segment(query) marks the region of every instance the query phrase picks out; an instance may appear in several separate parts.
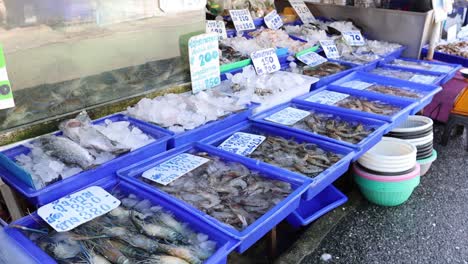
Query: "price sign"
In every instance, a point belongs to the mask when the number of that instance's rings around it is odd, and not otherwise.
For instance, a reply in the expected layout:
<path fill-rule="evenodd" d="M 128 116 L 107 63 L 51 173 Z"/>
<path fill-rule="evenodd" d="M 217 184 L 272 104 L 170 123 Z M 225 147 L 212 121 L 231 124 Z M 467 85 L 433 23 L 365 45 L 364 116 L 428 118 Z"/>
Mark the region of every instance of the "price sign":
<path fill-rule="evenodd" d="M 179 155 L 160 164 L 153 168 L 146 171 L 141 176 L 162 185 L 167 185 L 177 179 L 181 177 L 189 172 L 210 161 L 209 159 L 193 155 L 187 153 L 183 153 Z"/>
<path fill-rule="evenodd" d="M 315 19 L 311 12 L 304 2 L 305 1 L 299 0 L 289 0 L 289 1 L 291 5 L 298 15 L 299 16 L 303 23 L 311 23 L 315 22 Z"/>
<path fill-rule="evenodd" d="M 15 104 L 12 91 L 10 82 L 8 77 L 3 49 L 4 48 L 0 47 L 0 109 L 5 109 L 15 107 Z"/>
<path fill-rule="evenodd" d="M 327 58 L 330 59 L 336 59 L 340 57 L 340 55 L 338 49 L 335 44 L 333 40 L 320 40 L 319 42 L 323 49 Z"/>
<path fill-rule="evenodd" d="M 264 136 L 246 133 L 241 132 L 237 132 L 230 137 L 218 146 L 218 148 L 222 149 L 229 152 L 244 156 L 248 155 L 254 152 L 257 147 L 262 144 L 266 137 Z"/>
<path fill-rule="evenodd" d="M 364 90 L 374 85 L 371 83 L 364 82 L 355 80 L 351 81 L 349 81 L 345 83 L 338 85 L 340 86 L 355 89 L 360 90 Z"/>
<path fill-rule="evenodd" d="M 214 33 L 218 35 L 220 40 L 223 39 L 227 39 L 227 34 L 224 22 L 223 21 L 211 20 L 207 20 L 206 23 L 206 33 Z"/>
<path fill-rule="evenodd" d="M 276 30 L 282 27 L 283 26 L 283 22 L 281 18 L 278 14 L 276 10 L 273 10 L 264 17 L 265 24 L 266 24 L 268 28 Z"/>
<path fill-rule="evenodd" d="M 119 206 L 121 202 L 100 187 L 96 186 L 93 186 L 86 189 L 64 197 L 51 203 L 41 207 L 38 210 L 38 215 L 46 222 L 58 232 L 64 232 L 69 231 L 78 226 L 107 213 Z"/>
<path fill-rule="evenodd" d="M 447 40 L 448 42 L 452 42 L 456 40 L 457 38 L 457 24 L 455 24 L 451 26 L 447 29 Z"/>
<path fill-rule="evenodd" d="M 237 32 L 249 30 L 254 30 L 255 26 L 251 15 L 248 9 L 242 9 L 238 10 L 229 10 L 229 12 Z"/>
<path fill-rule="evenodd" d="M 319 65 L 327 61 L 327 59 L 314 52 L 307 52 L 309 53 L 302 54 L 296 57 L 298 58 L 298 59 L 309 66 L 314 67 Z"/>
<path fill-rule="evenodd" d="M 436 65 L 438 64 L 431 66 L 430 70 L 433 71 L 437 72 L 446 73 L 451 72 L 449 71 L 453 70 L 453 67 L 444 65 Z"/>
<path fill-rule="evenodd" d="M 259 51 L 254 52 L 251 54 L 251 58 L 256 71 L 258 75 L 264 75 L 262 74 L 272 73 L 280 70 L 281 67 L 279 61 L 278 57 L 276 53 L 275 49 L 271 48 L 272 49 L 267 49 Z"/>
<path fill-rule="evenodd" d="M 329 91 L 325 90 L 313 95 L 306 99 L 306 101 L 322 104 L 329 105 L 333 105 L 338 102 L 350 96 L 349 95 L 337 92 Z"/>
<path fill-rule="evenodd" d="M 303 110 L 291 107 L 288 107 L 284 109 L 273 114 L 266 118 L 265 119 L 265 120 L 276 123 L 289 126 L 296 124 L 299 121 L 310 115 L 310 112 L 308 111 Z"/>
<path fill-rule="evenodd" d="M 220 84 L 220 73 L 219 50 L 219 44 L 218 35 L 213 33 L 208 33 L 192 37 L 191 37 L 188 44 L 189 48 L 189 53 L 190 69 L 193 93 L 195 93 L 211 88 Z"/>
<path fill-rule="evenodd" d="M 363 36 L 362 36 L 360 31 L 346 31 L 341 33 L 344 39 L 348 45 L 353 46 L 361 46 L 365 45 L 365 41 Z"/>
<path fill-rule="evenodd" d="M 431 84 L 435 81 L 436 77 L 435 76 L 423 75 L 415 74 L 417 75 L 415 75 L 409 79 L 409 81 L 419 83 L 427 84 Z"/>

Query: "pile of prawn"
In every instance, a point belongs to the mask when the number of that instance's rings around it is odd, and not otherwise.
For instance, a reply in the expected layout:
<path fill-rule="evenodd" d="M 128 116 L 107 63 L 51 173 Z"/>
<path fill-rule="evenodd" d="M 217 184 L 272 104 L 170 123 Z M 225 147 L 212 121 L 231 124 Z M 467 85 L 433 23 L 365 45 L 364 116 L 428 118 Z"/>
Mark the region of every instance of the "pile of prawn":
<path fill-rule="evenodd" d="M 377 101 L 370 101 L 366 99 L 352 96 L 349 96 L 344 99 L 336 103 L 335 105 L 341 107 L 354 110 L 383 115 L 390 116 L 401 110 L 399 107 L 385 103 Z"/>

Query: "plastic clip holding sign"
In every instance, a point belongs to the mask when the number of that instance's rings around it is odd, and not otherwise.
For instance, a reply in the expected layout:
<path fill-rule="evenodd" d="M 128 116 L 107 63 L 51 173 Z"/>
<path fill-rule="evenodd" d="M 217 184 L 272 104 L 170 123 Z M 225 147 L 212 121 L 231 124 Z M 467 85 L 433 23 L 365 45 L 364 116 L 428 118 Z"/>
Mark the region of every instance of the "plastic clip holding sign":
<path fill-rule="evenodd" d="M 5 109 L 15 107 L 15 103 L 14 101 L 13 94 L 6 67 L 5 57 L 3 51 L 3 47 L 0 46 L 0 109 Z"/>
<path fill-rule="evenodd" d="M 282 27 L 283 26 L 283 22 L 281 18 L 278 14 L 276 10 L 273 10 L 264 17 L 264 21 L 268 28 L 276 30 Z"/>
<path fill-rule="evenodd" d="M 64 232 L 69 231 L 78 226 L 105 214 L 118 207 L 121 202 L 99 186 L 92 186 L 91 187 L 64 197 L 39 208 L 38 211 L 38 215 L 46 222 L 58 232 Z"/>
<path fill-rule="evenodd" d="M 272 48 L 268 49 L 267 49 L 254 52 L 251 54 L 251 58 L 256 71 L 258 75 L 264 75 L 262 74 L 272 73 L 280 70 L 281 68 L 278 57 L 276 53 L 276 50 Z"/>
<path fill-rule="evenodd" d="M 299 0 L 289 0 L 289 2 L 298 15 L 304 24 L 305 23 L 312 23 L 316 21 L 315 17 L 314 17 L 309 9 L 304 2 L 305 1 Z"/>
<path fill-rule="evenodd" d="M 327 59 L 314 52 L 307 52 L 309 53 L 304 53 L 297 56 L 297 59 L 306 64 L 309 66 L 314 67 L 319 65 L 327 61 Z"/>
<path fill-rule="evenodd" d="M 206 33 L 213 33 L 218 35 L 220 40 L 225 39 L 227 39 L 227 33 L 224 22 L 223 21 L 211 20 L 207 20 L 206 23 Z"/>
<path fill-rule="evenodd" d="M 319 40 L 320 44 L 325 53 L 326 57 L 329 59 L 338 59 L 340 56 L 340 54 L 335 44 L 334 40 Z"/>
<path fill-rule="evenodd" d="M 255 25 L 251 15 L 248 9 L 240 9 L 238 10 L 229 10 L 230 15 L 235 27 L 238 32 L 244 31 L 253 30 L 255 29 Z"/>
<path fill-rule="evenodd" d="M 365 40 L 360 31 L 345 31 L 341 33 L 346 43 L 351 46 L 362 46 L 366 45 Z"/>
<path fill-rule="evenodd" d="M 193 94 L 213 87 L 219 85 L 221 81 L 220 76 L 219 47 L 219 38 L 217 34 L 211 33 L 199 35 L 190 38 L 188 46 L 189 48 L 190 74 L 191 74 L 192 88 Z"/>

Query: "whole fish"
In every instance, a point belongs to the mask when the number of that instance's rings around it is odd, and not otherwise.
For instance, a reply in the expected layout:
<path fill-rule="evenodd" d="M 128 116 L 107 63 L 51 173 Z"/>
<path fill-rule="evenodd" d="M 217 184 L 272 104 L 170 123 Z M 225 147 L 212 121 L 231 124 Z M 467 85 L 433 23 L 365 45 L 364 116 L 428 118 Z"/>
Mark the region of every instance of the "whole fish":
<path fill-rule="evenodd" d="M 94 158 L 87 150 L 68 138 L 56 136 L 48 136 L 39 137 L 38 141 L 42 146 L 45 153 L 67 164 L 77 165 L 85 170 L 94 166 Z"/>

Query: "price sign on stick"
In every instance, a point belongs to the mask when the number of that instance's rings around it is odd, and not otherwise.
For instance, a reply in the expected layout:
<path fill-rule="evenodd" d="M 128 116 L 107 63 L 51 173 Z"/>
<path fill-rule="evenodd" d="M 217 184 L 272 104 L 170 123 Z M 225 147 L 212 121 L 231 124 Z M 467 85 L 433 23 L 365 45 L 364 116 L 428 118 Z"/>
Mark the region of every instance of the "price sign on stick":
<path fill-rule="evenodd" d="M 193 93 L 195 93 L 211 88 L 220 84 L 220 73 L 219 50 L 219 44 L 218 35 L 213 33 L 209 33 L 192 37 L 189 41 L 189 53 L 190 69 Z"/>
<path fill-rule="evenodd" d="M 279 61 L 278 57 L 276 53 L 275 49 L 271 48 L 272 49 L 267 49 L 251 53 L 251 58 L 256 71 L 258 75 L 264 75 L 262 74 L 272 73 L 280 70 L 281 67 Z"/>
<path fill-rule="evenodd" d="M 224 22 L 223 21 L 211 20 L 207 20 L 206 23 L 206 33 L 214 33 L 218 35 L 220 40 L 223 39 L 227 39 L 227 34 Z"/>
<path fill-rule="evenodd" d="M 304 2 L 305 1 L 299 0 L 289 0 L 289 1 L 291 5 L 298 15 L 299 16 L 303 23 L 311 23 L 315 22 L 315 19 L 311 12 Z"/>
<path fill-rule="evenodd" d="M 273 29 L 275 30 L 280 28 L 283 26 L 283 22 L 281 18 L 278 14 L 276 10 L 274 10 L 272 11 L 264 17 L 265 24 L 266 24 L 268 28 Z"/>
<path fill-rule="evenodd" d="M 330 59 L 336 59 L 340 57 L 339 51 L 338 50 L 333 40 L 320 40 L 320 44 L 322 47 L 324 51 L 327 58 Z"/>
<path fill-rule="evenodd" d="M 252 30 L 256 29 L 251 15 L 248 9 L 242 9 L 240 10 L 229 10 L 230 15 L 235 27 L 237 32 L 243 31 Z"/>
<path fill-rule="evenodd" d="M 342 32 L 342 35 L 347 44 L 351 46 L 361 46 L 365 45 L 365 40 L 360 31 L 344 31 L 346 32 Z"/>

